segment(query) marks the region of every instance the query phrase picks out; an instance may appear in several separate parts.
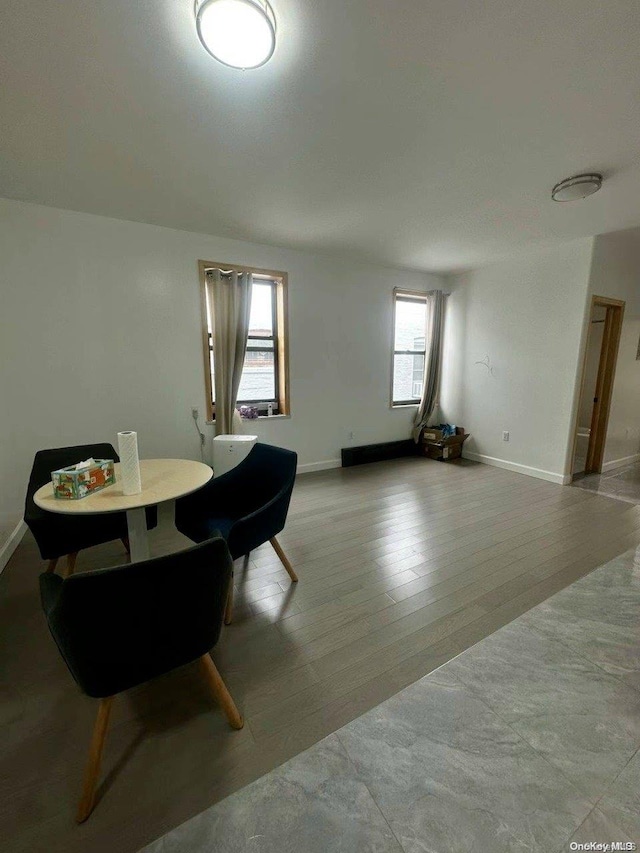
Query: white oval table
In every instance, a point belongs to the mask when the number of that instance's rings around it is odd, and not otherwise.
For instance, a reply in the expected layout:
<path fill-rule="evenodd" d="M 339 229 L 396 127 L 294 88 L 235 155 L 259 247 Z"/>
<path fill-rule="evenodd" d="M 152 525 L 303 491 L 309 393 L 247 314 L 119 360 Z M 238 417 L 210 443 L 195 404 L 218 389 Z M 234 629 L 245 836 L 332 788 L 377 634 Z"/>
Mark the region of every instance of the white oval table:
<path fill-rule="evenodd" d="M 35 505 L 49 512 L 73 515 L 112 513 L 126 511 L 131 561 L 136 562 L 149 558 L 149 551 L 145 507 L 187 495 L 199 489 L 211 479 L 213 472 L 209 466 L 197 461 L 180 459 L 149 459 L 140 461 L 142 491 L 134 495 L 124 495 L 120 478 L 120 463 L 115 464 L 116 483 L 78 500 L 55 499 L 51 482 L 38 489 L 34 496 Z"/>

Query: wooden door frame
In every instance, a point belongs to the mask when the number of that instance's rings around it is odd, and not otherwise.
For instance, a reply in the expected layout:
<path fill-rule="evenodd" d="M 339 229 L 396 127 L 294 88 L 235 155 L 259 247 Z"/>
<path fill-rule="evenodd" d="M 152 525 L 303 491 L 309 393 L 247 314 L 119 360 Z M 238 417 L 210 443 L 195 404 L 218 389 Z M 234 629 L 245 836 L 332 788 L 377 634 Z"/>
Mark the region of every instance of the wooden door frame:
<path fill-rule="evenodd" d="M 586 463 L 585 474 L 601 473 L 602 469 L 613 388 L 614 384 L 625 306 L 625 301 L 594 295 L 592 299 L 589 314 L 589 323 L 591 323 L 594 307 L 606 307 L 605 322 L 600 354 Z M 588 352 L 588 337 L 584 355 L 580 400 L 584 389 Z M 574 460 L 577 442 L 577 434 L 579 425 L 576 420 L 574 443 Z"/>

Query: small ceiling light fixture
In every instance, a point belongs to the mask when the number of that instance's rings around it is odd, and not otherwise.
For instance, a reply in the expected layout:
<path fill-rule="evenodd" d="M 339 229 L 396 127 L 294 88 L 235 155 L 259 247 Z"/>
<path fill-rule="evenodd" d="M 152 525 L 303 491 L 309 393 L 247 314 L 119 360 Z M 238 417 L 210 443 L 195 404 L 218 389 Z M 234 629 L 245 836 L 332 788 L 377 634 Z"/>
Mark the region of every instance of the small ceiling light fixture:
<path fill-rule="evenodd" d="M 598 173 L 587 173 L 575 175 L 561 181 L 554 186 L 552 190 L 552 199 L 557 202 L 565 202 L 572 201 L 584 198 L 598 191 L 602 187 L 603 176 Z"/>
<path fill-rule="evenodd" d="M 274 13 L 267 0 L 195 0 L 195 12 L 197 32 L 201 42 L 210 55 L 220 62 L 228 66 L 241 69 L 252 69 L 264 65 L 271 57 L 275 49 L 276 37 L 276 25 Z"/>

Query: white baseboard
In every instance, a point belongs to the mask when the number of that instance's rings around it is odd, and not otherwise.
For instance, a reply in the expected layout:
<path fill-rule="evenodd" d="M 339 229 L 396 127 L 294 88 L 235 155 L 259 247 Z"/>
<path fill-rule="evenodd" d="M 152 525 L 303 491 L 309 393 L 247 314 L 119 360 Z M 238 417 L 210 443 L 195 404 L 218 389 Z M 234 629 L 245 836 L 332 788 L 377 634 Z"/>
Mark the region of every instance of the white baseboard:
<path fill-rule="evenodd" d="M 640 452 L 629 456 L 609 461 L 602 465 L 602 472 L 604 472 L 635 463 L 640 462 Z"/>
<path fill-rule="evenodd" d="M 463 457 L 470 460 L 519 473 L 561 485 L 565 485 L 572 481 L 570 476 L 516 463 L 506 460 L 464 450 Z"/>
<path fill-rule="evenodd" d="M 332 469 L 341 467 L 341 459 L 331 459 L 312 463 L 300 464 L 296 467 L 299 474 Z"/>
<path fill-rule="evenodd" d="M 27 526 L 24 521 L 20 521 L 0 550 L 0 574 L 8 562 L 10 558 L 22 539 L 27 529 Z"/>

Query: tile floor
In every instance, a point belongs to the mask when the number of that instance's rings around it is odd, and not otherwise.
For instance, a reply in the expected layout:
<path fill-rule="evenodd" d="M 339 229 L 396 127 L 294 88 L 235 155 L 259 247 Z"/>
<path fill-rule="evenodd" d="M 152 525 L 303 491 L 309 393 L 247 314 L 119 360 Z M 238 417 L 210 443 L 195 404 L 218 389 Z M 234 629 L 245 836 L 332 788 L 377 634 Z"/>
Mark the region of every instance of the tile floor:
<path fill-rule="evenodd" d="M 144 853 L 275 853 L 353 851 L 360 853 L 431 853 L 539 851 L 549 853 L 569 851 L 571 842 L 640 842 L 640 549 L 627 552 L 560 592 L 441 667 L 309 749 L 146 847 Z"/>
<path fill-rule="evenodd" d="M 576 479 L 572 484 L 573 486 L 605 496 L 615 498 L 636 504 L 640 504 L 640 463 L 635 463 L 628 466 L 611 470 L 602 474 L 592 474 Z"/>

